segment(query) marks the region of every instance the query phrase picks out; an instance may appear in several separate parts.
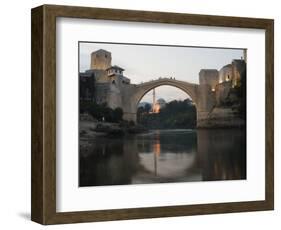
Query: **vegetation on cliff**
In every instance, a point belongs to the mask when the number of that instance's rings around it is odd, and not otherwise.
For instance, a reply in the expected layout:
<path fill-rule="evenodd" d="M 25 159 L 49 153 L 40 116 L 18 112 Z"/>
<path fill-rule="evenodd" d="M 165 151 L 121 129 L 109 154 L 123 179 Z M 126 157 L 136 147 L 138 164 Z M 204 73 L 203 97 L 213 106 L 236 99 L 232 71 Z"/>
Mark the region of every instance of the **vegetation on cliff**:
<path fill-rule="evenodd" d="M 229 92 L 227 96 L 224 100 L 222 100 L 220 105 L 217 105 L 217 107 L 228 107 L 232 108 L 232 110 L 236 112 L 236 113 L 241 119 L 246 120 L 246 68 L 245 70 L 241 72 L 241 80 L 240 78 L 237 84 L 234 88 L 230 88 Z"/>

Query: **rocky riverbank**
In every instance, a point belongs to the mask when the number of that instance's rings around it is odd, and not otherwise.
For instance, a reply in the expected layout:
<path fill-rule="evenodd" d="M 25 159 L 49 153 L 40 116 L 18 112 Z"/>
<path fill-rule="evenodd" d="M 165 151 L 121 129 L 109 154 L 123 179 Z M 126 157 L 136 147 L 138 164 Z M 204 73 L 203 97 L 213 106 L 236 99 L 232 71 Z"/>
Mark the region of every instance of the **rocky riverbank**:
<path fill-rule="evenodd" d="M 96 125 L 95 132 L 99 133 L 103 133 L 107 135 L 122 135 L 135 134 L 147 132 L 149 130 L 144 127 L 140 125 L 131 124 L 127 122 L 122 122 L 120 123 L 99 123 Z"/>
<path fill-rule="evenodd" d="M 246 121 L 240 117 L 238 113 L 234 110 L 231 108 L 214 108 L 212 111 L 203 117 L 198 117 L 197 124 L 197 128 L 201 128 L 206 129 L 211 128 L 209 129 L 222 128 L 245 128 L 246 126 Z"/>
<path fill-rule="evenodd" d="M 92 138 L 99 135 L 112 135 L 110 136 L 118 135 L 120 136 L 125 135 L 129 135 L 141 133 L 148 132 L 148 129 L 140 125 L 131 124 L 127 122 L 115 123 L 103 122 L 91 121 L 87 121 L 83 120 L 82 122 L 81 120 L 79 126 L 80 140 Z"/>

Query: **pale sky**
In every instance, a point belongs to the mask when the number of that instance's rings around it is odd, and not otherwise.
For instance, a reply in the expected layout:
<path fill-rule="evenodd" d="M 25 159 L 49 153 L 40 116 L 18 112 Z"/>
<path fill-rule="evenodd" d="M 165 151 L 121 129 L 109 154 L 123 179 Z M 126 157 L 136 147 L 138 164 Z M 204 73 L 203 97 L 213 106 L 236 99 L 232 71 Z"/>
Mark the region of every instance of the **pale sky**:
<path fill-rule="evenodd" d="M 80 62 L 79 71 L 82 72 L 90 68 L 90 54 L 99 49 L 104 49 L 111 52 L 112 60 L 112 65 L 117 65 L 125 69 L 124 74 L 127 77 L 131 79 L 131 83 L 136 84 L 161 77 L 174 77 L 179 80 L 187 81 L 191 83 L 199 83 L 199 71 L 202 69 L 219 69 L 225 65 L 231 63 L 233 59 L 240 59 L 243 55 L 243 49 L 204 48 L 198 47 L 180 47 L 168 46 L 146 45 L 141 45 L 97 43 L 80 43 Z M 167 101 L 176 100 L 182 100 L 189 97 L 188 95 L 179 89 L 169 86 L 161 86 L 156 89 L 156 99 L 162 98 Z M 152 100 L 152 90 L 143 97 L 142 101 L 151 102 Z"/>

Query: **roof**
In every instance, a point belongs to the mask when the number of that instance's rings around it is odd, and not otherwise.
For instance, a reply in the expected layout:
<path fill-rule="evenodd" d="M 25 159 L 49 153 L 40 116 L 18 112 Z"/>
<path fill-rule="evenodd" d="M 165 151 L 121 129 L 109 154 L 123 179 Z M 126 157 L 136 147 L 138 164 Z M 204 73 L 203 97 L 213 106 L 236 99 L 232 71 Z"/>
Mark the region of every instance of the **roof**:
<path fill-rule="evenodd" d="M 112 66 L 106 69 L 106 70 L 113 69 L 117 69 L 123 71 L 124 71 L 124 69 L 116 65 Z"/>
<path fill-rule="evenodd" d="M 232 62 L 233 64 L 244 65 L 246 64 L 245 60 L 243 59 L 233 59 Z"/>
<path fill-rule="evenodd" d="M 162 98 L 161 98 L 156 101 L 159 103 L 166 103 L 166 101 Z"/>
<path fill-rule="evenodd" d="M 79 75 L 81 77 L 92 77 L 92 73 L 84 72 L 80 72 Z"/>
<path fill-rule="evenodd" d="M 223 69 L 225 67 L 232 67 L 232 64 L 228 64 L 224 66 L 223 65 Z"/>
<path fill-rule="evenodd" d="M 246 61 L 243 59 L 234 59 L 231 61 L 236 62 L 242 62 L 242 63 Z"/>
<path fill-rule="evenodd" d="M 218 70 L 216 69 L 201 69 L 199 73 L 202 72 L 218 72 Z"/>
<path fill-rule="evenodd" d="M 220 70 L 221 71 L 223 71 L 227 68 L 232 68 L 232 64 L 226 64 L 228 65 L 224 65 Z"/>
<path fill-rule="evenodd" d="M 92 53 L 92 54 L 97 53 L 111 53 L 109 51 L 102 49 L 98 49 L 100 50 L 97 50 L 93 52 Z"/>

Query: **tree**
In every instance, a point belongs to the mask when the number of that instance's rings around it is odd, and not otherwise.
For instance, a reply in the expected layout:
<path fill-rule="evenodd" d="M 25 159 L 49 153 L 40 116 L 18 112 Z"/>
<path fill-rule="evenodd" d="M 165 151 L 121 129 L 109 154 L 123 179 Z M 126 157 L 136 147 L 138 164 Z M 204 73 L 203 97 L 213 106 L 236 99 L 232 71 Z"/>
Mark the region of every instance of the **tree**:
<path fill-rule="evenodd" d="M 100 121 L 104 120 L 103 119 L 108 122 L 118 122 L 122 120 L 123 114 L 123 110 L 120 108 L 112 109 L 108 107 L 106 103 L 100 104 L 98 104 L 94 102 L 82 102 L 84 103 L 80 103 L 80 114 L 83 113 L 88 113 L 94 118 Z"/>
<path fill-rule="evenodd" d="M 196 114 L 196 109 L 191 100 L 187 99 L 183 101 L 179 101 L 175 100 L 170 102 L 166 104 L 166 106 L 161 109 L 159 113 L 147 113 L 145 108 L 141 109 L 141 106 L 138 110 L 137 115 L 138 123 L 149 128 L 160 129 L 164 129 L 171 128 L 169 129 L 178 128 L 195 128 L 197 119 Z"/>
<path fill-rule="evenodd" d="M 118 107 L 119 108 L 115 108 L 113 112 L 113 120 L 114 122 L 118 122 L 122 120 L 123 115 L 123 111 L 122 108 Z"/>
<path fill-rule="evenodd" d="M 147 113 L 149 113 L 150 112 L 152 107 L 151 106 L 149 103 L 146 103 L 144 107 L 144 111 Z"/>
<path fill-rule="evenodd" d="M 141 107 L 138 107 L 137 112 L 137 120 L 140 121 L 141 121 L 142 117 L 142 113 L 143 115 L 145 111 L 143 106 L 139 106 Z"/>

